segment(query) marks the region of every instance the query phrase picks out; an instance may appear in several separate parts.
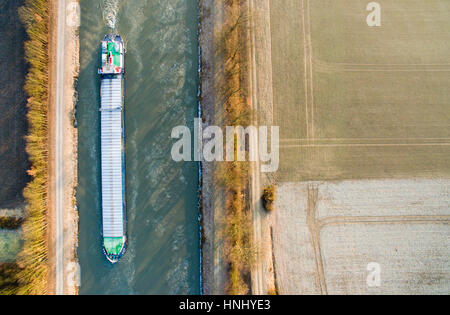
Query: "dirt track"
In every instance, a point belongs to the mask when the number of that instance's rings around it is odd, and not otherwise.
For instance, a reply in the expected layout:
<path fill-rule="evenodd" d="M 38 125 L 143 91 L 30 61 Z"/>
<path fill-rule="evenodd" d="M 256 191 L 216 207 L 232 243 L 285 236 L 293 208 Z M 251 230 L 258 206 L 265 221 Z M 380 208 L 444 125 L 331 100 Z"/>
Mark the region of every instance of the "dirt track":
<path fill-rule="evenodd" d="M 271 126 L 273 123 L 273 103 L 271 51 L 270 20 L 270 6 L 269 1 L 265 0 L 261 1 L 248 0 L 249 32 L 249 37 L 250 83 L 249 90 L 251 93 L 251 103 L 254 114 L 253 121 L 254 126 L 262 125 Z M 270 243 L 270 228 L 267 221 L 267 214 L 263 208 L 261 197 L 265 182 L 265 176 L 261 172 L 261 163 L 259 161 L 255 163 L 251 163 L 252 173 L 250 185 L 251 194 L 251 203 L 253 216 L 254 242 L 257 252 L 256 262 L 252 268 L 252 295 L 263 295 L 267 294 L 269 290 L 274 288 L 272 257 L 272 253 Z M 259 145 L 257 139 L 253 139 L 252 143 L 257 146 Z M 259 152 L 259 147 L 256 147 L 254 152 Z"/>
<path fill-rule="evenodd" d="M 78 46 L 78 38 L 76 34 L 76 28 L 66 24 L 66 0 L 54 0 L 52 4 L 53 14 L 52 19 L 53 33 L 51 39 L 51 52 L 53 52 L 51 60 L 51 85 L 49 119 L 50 135 L 50 165 L 49 170 L 50 174 L 49 193 L 49 230 L 53 233 L 49 233 L 50 260 L 51 268 L 49 284 L 49 293 L 58 295 L 65 294 L 77 294 L 78 267 L 76 257 L 78 215 L 75 209 L 75 189 L 77 181 L 77 133 L 74 127 L 72 118 L 75 102 L 74 80 L 77 75 L 79 67 Z"/>

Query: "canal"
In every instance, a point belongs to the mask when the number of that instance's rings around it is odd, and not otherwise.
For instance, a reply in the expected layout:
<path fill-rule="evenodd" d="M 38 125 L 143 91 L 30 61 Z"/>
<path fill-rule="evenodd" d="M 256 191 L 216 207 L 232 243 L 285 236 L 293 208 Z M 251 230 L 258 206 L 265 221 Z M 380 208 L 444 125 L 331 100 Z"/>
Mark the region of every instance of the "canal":
<path fill-rule="evenodd" d="M 77 191 L 77 200 L 80 219 L 78 256 L 81 268 L 81 294 L 200 294 L 200 262 L 198 208 L 198 166 L 194 163 L 177 163 L 171 160 L 171 132 L 173 127 L 180 125 L 192 126 L 197 113 L 198 63 L 197 26 L 197 0 L 81 0 L 80 55 L 80 74 L 77 86 L 79 97 L 77 108 L 77 117 L 79 132 L 79 181 Z M 101 219 L 99 90 L 100 80 L 97 71 L 100 61 L 100 41 L 104 35 L 115 31 L 124 37 L 127 49 L 125 64 L 126 70 L 125 122 L 126 144 L 126 170 L 128 247 L 124 257 L 114 266 L 108 263 L 102 252 Z"/>

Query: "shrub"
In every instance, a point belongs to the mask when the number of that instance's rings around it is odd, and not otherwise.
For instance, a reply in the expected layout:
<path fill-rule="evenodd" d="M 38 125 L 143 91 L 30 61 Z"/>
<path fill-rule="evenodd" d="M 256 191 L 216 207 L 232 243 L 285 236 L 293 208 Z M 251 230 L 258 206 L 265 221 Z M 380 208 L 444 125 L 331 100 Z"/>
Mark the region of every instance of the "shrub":
<path fill-rule="evenodd" d="M 268 294 L 269 295 L 278 295 L 277 289 L 275 287 L 271 287 L 270 289 L 269 287 Z"/>
<path fill-rule="evenodd" d="M 263 197 L 262 198 L 264 207 L 267 211 L 272 212 L 274 209 L 274 203 L 276 199 L 276 186 L 274 185 L 272 185 L 264 189 Z"/>
<path fill-rule="evenodd" d="M 21 269 L 16 263 L 0 263 L 0 295 L 12 295 L 17 294 L 18 286 L 19 288 L 19 283 L 17 277 Z"/>
<path fill-rule="evenodd" d="M 4 217 L 0 216 L 0 229 L 4 229 L 13 230 L 19 228 L 23 222 L 23 218 L 19 217 Z"/>

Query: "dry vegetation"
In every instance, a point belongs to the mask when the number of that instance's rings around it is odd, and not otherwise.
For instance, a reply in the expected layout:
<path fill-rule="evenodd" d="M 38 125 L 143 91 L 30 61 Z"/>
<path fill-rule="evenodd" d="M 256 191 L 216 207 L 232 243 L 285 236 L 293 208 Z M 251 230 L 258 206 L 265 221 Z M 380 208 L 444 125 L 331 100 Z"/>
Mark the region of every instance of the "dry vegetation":
<path fill-rule="evenodd" d="M 268 294 L 269 295 L 279 295 L 279 294 L 276 288 L 275 287 L 271 287 L 270 289 L 269 287 Z"/>
<path fill-rule="evenodd" d="M 16 294 L 18 291 L 19 283 L 16 275 L 20 273 L 21 271 L 20 267 L 15 263 L 2 263 L 0 266 L 0 295 L 5 295 Z"/>
<path fill-rule="evenodd" d="M 227 293 L 232 295 L 245 294 L 249 292 L 249 283 L 250 266 L 252 259 L 252 243 L 251 214 L 246 197 L 246 193 L 248 188 L 249 166 L 247 162 L 227 162 L 220 165 L 218 169 L 218 177 L 225 190 L 226 209 L 225 230 L 225 254 L 229 269 L 229 280 L 227 288 Z M 225 4 L 225 23 L 216 48 L 216 61 L 222 68 L 221 77 L 217 86 L 219 107 L 224 109 L 224 123 L 228 126 L 247 126 L 250 121 L 251 113 L 250 106 L 247 100 L 246 77 L 247 69 L 245 16 L 241 11 L 241 2 L 237 0 L 227 0 Z"/>
<path fill-rule="evenodd" d="M 48 270 L 47 261 L 46 227 L 47 155 L 47 122 L 48 100 L 48 64 L 49 4 L 48 0 L 25 0 L 24 4 L 19 11 L 20 17 L 25 26 L 28 36 L 28 40 L 25 44 L 25 56 L 29 69 L 24 89 L 28 96 L 28 110 L 27 117 L 29 125 L 28 134 L 26 138 L 26 148 L 32 168 L 28 172 L 32 179 L 25 189 L 23 194 L 27 204 L 25 218 L 22 227 L 23 231 L 24 245 L 19 257 L 19 267 L 17 275 L 17 282 L 19 286 L 15 293 L 22 294 L 46 294 L 46 282 Z"/>
<path fill-rule="evenodd" d="M 267 211 L 271 211 L 270 212 L 274 210 L 274 203 L 276 199 L 276 186 L 274 185 L 272 185 L 264 189 L 263 199 L 262 197 L 264 207 Z"/>
<path fill-rule="evenodd" d="M 4 217 L 0 216 L 0 229 L 14 230 L 20 228 L 20 227 L 23 222 L 23 218 L 19 217 Z"/>

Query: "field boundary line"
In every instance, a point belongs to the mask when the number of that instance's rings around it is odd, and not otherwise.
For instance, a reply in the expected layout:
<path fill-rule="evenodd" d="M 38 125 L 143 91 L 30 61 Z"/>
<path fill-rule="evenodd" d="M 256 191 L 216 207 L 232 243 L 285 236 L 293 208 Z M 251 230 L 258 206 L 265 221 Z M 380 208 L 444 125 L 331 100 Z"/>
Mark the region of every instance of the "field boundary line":
<path fill-rule="evenodd" d="M 318 224 L 321 230 L 327 226 L 339 225 L 356 224 L 423 224 L 450 224 L 450 216 L 444 216 L 446 215 L 442 216 L 354 216 L 330 217 L 318 219 Z"/>
<path fill-rule="evenodd" d="M 323 61 L 324 63 L 340 65 L 349 66 L 355 65 L 360 66 L 450 66 L 450 64 L 425 64 L 427 63 L 421 64 L 406 64 L 408 63 L 402 64 L 392 64 L 394 63 L 388 64 L 366 63 L 344 63 L 334 62 L 330 63 L 330 62 Z M 314 59 L 319 61 L 321 61 L 318 59 Z"/>
<path fill-rule="evenodd" d="M 449 70 L 404 70 L 384 69 L 349 69 L 347 70 L 333 70 L 331 71 L 340 72 L 450 72 L 450 68 Z M 320 71 L 320 69 L 316 71 L 324 73 L 328 71 Z"/>
<path fill-rule="evenodd" d="M 317 205 L 319 194 L 318 189 L 318 185 L 313 183 L 309 183 L 307 189 L 307 201 L 306 220 L 306 224 L 308 228 L 310 234 L 316 270 L 315 278 L 320 290 L 322 295 L 327 295 L 327 287 L 324 269 L 323 259 L 322 254 L 320 240 L 320 235 L 321 229 L 320 222 L 317 218 Z"/>
<path fill-rule="evenodd" d="M 306 123 L 306 134 L 308 141 L 310 137 L 309 128 L 309 107 L 308 102 L 309 104 L 308 75 L 307 76 L 308 71 L 307 58 L 308 53 L 306 35 L 306 22 L 304 6 L 305 6 L 305 0 L 302 0 L 302 19 L 303 27 L 302 25 L 303 31 L 303 43 L 304 53 L 303 51 L 304 57 L 304 81 L 305 87 L 304 85 L 305 95 L 305 101 Z"/>
<path fill-rule="evenodd" d="M 386 141 L 393 140 L 391 141 L 406 140 L 414 141 L 427 140 L 450 140 L 450 138 L 316 138 L 315 141 Z M 299 141 L 297 142 L 304 141 L 308 141 L 308 139 L 298 138 L 299 139 L 293 138 L 284 138 L 286 139 L 281 139 L 281 142 L 288 142 Z"/>
<path fill-rule="evenodd" d="M 314 64 L 317 72 L 323 72 L 450 72 L 450 65 L 444 64 L 399 64 L 354 64 L 334 63 L 321 60 L 317 59 L 314 59 Z"/>
<path fill-rule="evenodd" d="M 305 0 L 306 6 L 306 10 L 305 12 L 307 20 L 307 24 L 308 30 L 307 28 L 309 55 L 309 69 L 310 83 L 311 105 L 310 111 L 311 113 L 311 123 L 310 121 L 311 129 L 311 133 L 310 138 L 311 136 L 314 141 L 315 134 L 314 117 L 314 110 L 315 112 L 314 105 L 315 100 L 314 96 L 313 67 L 313 53 L 312 38 L 312 34 L 310 8 L 310 4 L 309 0 Z"/>
<path fill-rule="evenodd" d="M 396 143 L 388 144 L 379 144 L 373 143 L 371 144 L 309 144 L 287 145 L 283 145 L 279 146 L 282 148 L 286 148 L 309 147 L 392 147 L 413 146 L 450 146 L 450 143 L 402 143 L 404 144 L 399 143 L 395 144 Z"/>

